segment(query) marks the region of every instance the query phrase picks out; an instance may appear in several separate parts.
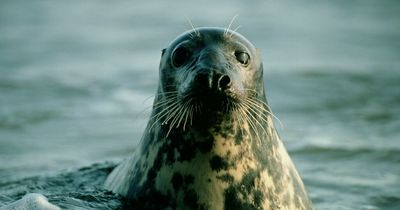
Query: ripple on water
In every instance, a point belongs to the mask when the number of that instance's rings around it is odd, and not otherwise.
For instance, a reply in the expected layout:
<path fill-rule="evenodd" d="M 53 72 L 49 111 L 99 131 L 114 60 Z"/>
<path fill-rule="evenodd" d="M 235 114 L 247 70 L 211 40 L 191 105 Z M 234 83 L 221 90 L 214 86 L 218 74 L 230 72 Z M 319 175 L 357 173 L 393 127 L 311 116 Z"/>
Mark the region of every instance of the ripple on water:
<path fill-rule="evenodd" d="M 0 182 L 0 188 L 2 193 L 0 197 L 0 206 L 9 204 L 18 199 L 22 198 L 27 192 L 43 194 L 48 198 L 49 202 L 59 206 L 64 209 L 117 209 L 121 208 L 121 198 L 118 196 L 102 188 L 103 184 L 106 177 L 111 171 L 115 167 L 114 163 L 106 162 L 108 163 L 94 164 L 85 168 L 76 169 L 50 176 L 37 176 L 9 182 Z"/>
<path fill-rule="evenodd" d="M 400 196 L 396 195 L 384 195 L 372 197 L 370 198 L 373 204 L 377 206 L 379 209 L 392 210 L 396 210 L 400 209 Z"/>

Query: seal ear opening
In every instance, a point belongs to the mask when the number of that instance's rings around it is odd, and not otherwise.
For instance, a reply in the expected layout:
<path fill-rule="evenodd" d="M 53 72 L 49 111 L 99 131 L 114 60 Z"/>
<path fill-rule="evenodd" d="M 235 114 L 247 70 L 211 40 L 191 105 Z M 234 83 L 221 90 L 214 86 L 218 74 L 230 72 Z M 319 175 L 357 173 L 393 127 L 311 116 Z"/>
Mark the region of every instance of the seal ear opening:
<path fill-rule="evenodd" d="M 165 54 L 166 48 L 162 49 L 162 52 L 161 57 Z"/>

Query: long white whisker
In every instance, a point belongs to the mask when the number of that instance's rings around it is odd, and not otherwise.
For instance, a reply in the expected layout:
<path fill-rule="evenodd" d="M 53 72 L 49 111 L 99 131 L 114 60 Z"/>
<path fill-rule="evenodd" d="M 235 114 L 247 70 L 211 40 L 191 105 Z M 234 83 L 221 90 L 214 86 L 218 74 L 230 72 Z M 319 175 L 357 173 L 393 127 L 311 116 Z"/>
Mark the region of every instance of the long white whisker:
<path fill-rule="evenodd" d="M 249 114 L 251 118 L 255 121 L 264 132 L 265 134 L 269 134 L 268 133 L 265 129 L 263 124 L 254 116 L 252 115 L 254 114 L 256 115 L 259 116 L 261 119 L 266 120 L 262 118 L 264 117 L 260 117 L 261 116 L 255 111 L 257 110 L 255 110 L 247 104 L 244 104 L 245 107 L 246 105 Z M 253 114 L 251 114 L 252 112 Z"/>
<path fill-rule="evenodd" d="M 168 113 L 172 108 L 178 104 L 179 103 L 175 101 L 169 104 L 163 109 L 159 112 L 151 117 L 150 119 L 151 119 L 155 118 L 159 116 L 164 117 L 164 114 L 162 114 L 166 112 Z"/>
<path fill-rule="evenodd" d="M 234 116 L 237 120 L 238 124 L 239 122 L 238 126 L 240 129 L 240 131 L 242 135 L 243 138 L 244 136 L 244 134 L 243 129 L 241 125 L 246 124 L 246 123 L 242 118 L 241 120 L 240 111 L 239 112 L 238 108 L 235 104 L 233 107 L 233 112 Z"/>
<path fill-rule="evenodd" d="M 177 106 L 178 102 L 174 101 L 176 102 L 174 102 L 163 109 L 159 112 L 151 117 L 149 121 L 154 120 L 154 121 L 150 127 L 149 132 L 151 131 L 151 130 L 154 126 L 157 123 L 163 118 L 166 116 L 169 116 L 170 112 L 174 110 Z M 164 124 L 164 123 L 165 122 L 161 123 Z"/>
<path fill-rule="evenodd" d="M 195 35 L 200 36 L 200 33 L 195 27 L 191 20 L 187 17 L 187 19 L 193 30 L 195 34 Z"/>
<path fill-rule="evenodd" d="M 139 114 L 142 114 L 148 111 L 148 110 L 157 108 L 161 106 L 162 106 L 162 104 L 170 103 L 170 100 L 168 99 L 174 98 L 176 97 L 175 93 L 179 92 L 177 91 L 171 91 L 167 92 L 163 92 L 166 93 L 165 98 L 160 100 L 161 101 L 155 101 L 152 105 L 147 107 L 142 110 Z M 145 102 L 151 98 L 153 98 L 160 95 L 164 95 L 162 93 L 158 93 L 150 96 L 143 101 Z"/>
<path fill-rule="evenodd" d="M 171 108 L 171 109 L 168 115 L 165 120 L 164 120 L 162 124 L 166 124 L 172 119 L 176 116 L 176 114 L 181 108 L 181 107 L 177 101 L 177 105 L 175 107 Z M 171 127 L 172 122 L 171 120 L 170 125 Z"/>
<path fill-rule="evenodd" d="M 234 29 L 233 32 L 237 32 L 238 29 L 241 28 L 241 25 L 240 25 Z M 233 34 L 234 33 L 230 34 L 233 35 Z"/>
<path fill-rule="evenodd" d="M 259 99 L 255 98 L 250 98 L 248 99 L 257 104 L 261 103 L 262 104 L 263 104 L 268 107 L 271 111 L 268 110 L 264 108 L 265 111 L 278 121 L 278 122 L 282 128 L 284 128 L 283 124 L 279 118 L 273 114 L 271 109 L 268 104 L 267 104 L 263 101 Z"/>
<path fill-rule="evenodd" d="M 253 101 L 250 99 L 249 99 L 244 102 L 245 103 L 247 104 L 249 108 L 254 109 L 253 106 L 254 106 L 259 109 L 265 112 L 258 112 L 257 114 L 259 117 L 264 119 L 267 124 L 269 122 L 267 121 L 269 112 L 266 108 L 259 104 L 254 101 Z"/>
<path fill-rule="evenodd" d="M 177 124 L 176 128 L 178 128 L 181 122 L 184 118 L 188 109 L 188 102 L 190 101 L 185 102 L 182 106 L 182 110 L 180 114 L 179 120 Z"/>
<path fill-rule="evenodd" d="M 248 112 L 246 108 L 243 107 L 243 105 L 241 105 L 242 111 L 244 112 L 243 116 L 247 119 L 247 123 L 248 122 L 250 126 L 253 130 L 257 137 L 260 143 L 261 141 L 261 139 L 258 133 L 258 131 L 257 127 L 254 123 L 249 116 L 250 115 L 252 114 Z"/>
<path fill-rule="evenodd" d="M 237 18 L 238 14 L 236 14 L 231 20 L 229 24 L 224 33 L 226 35 L 228 35 L 228 31 L 229 31 L 231 26 L 236 18 Z"/>
<path fill-rule="evenodd" d="M 167 136 L 168 136 L 170 132 L 171 132 L 178 120 L 182 115 L 182 109 L 184 109 L 184 106 L 182 105 L 180 105 L 179 108 L 176 109 L 172 115 L 172 117 L 173 117 L 171 122 L 169 126 L 169 131 L 168 129 Z M 176 127 L 180 126 L 179 125 L 179 123 L 178 123 Z"/>
<path fill-rule="evenodd" d="M 189 104 L 186 109 L 185 115 L 185 119 L 183 125 L 183 129 L 185 132 L 185 129 L 187 122 L 188 119 L 192 108 L 192 105 L 189 106 Z"/>
<path fill-rule="evenodd" d="M 169 125 L 169 129 L 166 135 L 168 136 L 169 134 L 173 128 L 177 118 L 178 118 L 181 113 L 181 112 L 178 111 L 182 109 L 182 106 L 178 106 L 178 109 L 177 107 L 173 113 L 172 112 L 170 118 L 172 118 L 172 119 Z M 177 113 L 179 114 L 176 114 Z"/>

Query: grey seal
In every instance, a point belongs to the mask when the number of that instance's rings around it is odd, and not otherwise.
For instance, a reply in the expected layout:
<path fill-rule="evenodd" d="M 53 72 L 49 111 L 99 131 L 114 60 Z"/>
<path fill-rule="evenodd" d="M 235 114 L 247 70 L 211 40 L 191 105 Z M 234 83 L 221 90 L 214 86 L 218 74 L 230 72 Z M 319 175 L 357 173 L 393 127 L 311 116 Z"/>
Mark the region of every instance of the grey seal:
<path fill-rule="evenodd" d="M 263 80 L 263 68 L 258 50 L 245 38 L 237 32 L 222 28 L 203 27 L 188 31 L 177 37 L 162 53 L 159 69 L 160 79 L 149 122 L 139 146 L 132 157 L 120 164 L 108 177 L 105 183 L 106 188 L 127 198 L 130 207 L 136 209 L 210 209 L 214 210 L 231 209 L 313 209 L 311 201 L 300 177 L 274 127 L 271 111 L 265 96 Z"/>

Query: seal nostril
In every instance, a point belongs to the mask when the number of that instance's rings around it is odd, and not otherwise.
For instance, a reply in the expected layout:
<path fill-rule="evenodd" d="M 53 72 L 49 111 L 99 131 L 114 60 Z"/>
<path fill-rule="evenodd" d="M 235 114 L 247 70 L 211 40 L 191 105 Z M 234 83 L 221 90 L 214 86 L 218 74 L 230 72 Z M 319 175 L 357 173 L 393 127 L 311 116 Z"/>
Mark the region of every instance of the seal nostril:
<path fill-rule="evenodd" d="M 231 85 L 231 80 L 229 76 L 227 75 L 223 75 L 219 78 L 218 85 L 219 89 L 226 89 L 230 87 Z"/>
<path fill-rule="evenodd" d="M 209 88 L 210 88 L 210 78 L 209 74 L 205 73 L 200 73 L 196 75 L 195 80 L 195 84 L 200 87 Z"/>

